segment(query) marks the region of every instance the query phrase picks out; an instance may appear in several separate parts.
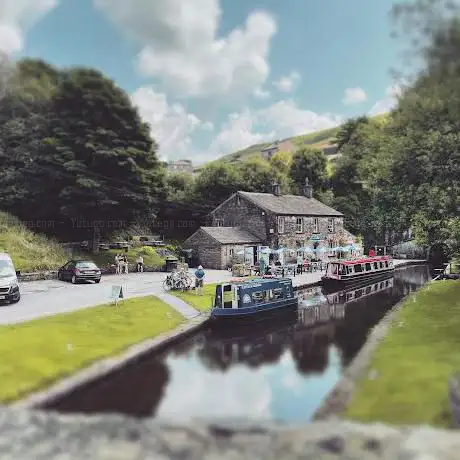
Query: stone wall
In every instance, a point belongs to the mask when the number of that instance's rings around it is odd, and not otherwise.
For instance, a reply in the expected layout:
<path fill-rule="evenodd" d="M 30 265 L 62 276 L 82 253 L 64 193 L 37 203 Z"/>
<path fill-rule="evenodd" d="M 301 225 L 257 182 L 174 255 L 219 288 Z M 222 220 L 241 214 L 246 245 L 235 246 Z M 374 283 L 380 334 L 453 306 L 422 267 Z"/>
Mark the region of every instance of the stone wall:
<path fill-rule="evenodd" d="M 18 278 L 20 282 L 37 281 L 42 280 L 46 280 L 57 279 L 57 270 L 49 270 L 51 271 L 29 272 L 21 272 L 21 274 Z M 154 267 L 144 266 L 144 272 L 160 272 L 165 270 L 164 266 L 156 266 Z M 111 267 L 109 268 L 102 268 L 101 271 L 102 275 L 108 275 L 115 274 L 115 267 Z M 128 270 L 130 272 L 136 272 L 136 264 L 130 264 Z"/>
<path fill-rule="evenodd" d="M 315 423 L 292 427 L 268 423 L 252 423 L 245 421 L 196 421 L 175 425 L 150 419 L 140 420 L 114 415 L 83 416 L 71 415 L 63 416 L 52 413 L 36 412 L 3 408 L 0 412 L 0 457 L 11 459 L 56 460 L 68 459 L 101 460 L 139 460 L 143 459 L 174 460 L 222 460 L 226 459 L 251 460 L 340 460 L 452 460 L 457 459 L 460 448 L 460 436 L 458 432 L 439 430 L 427 427 L 410 427 L 399 429 L 380 424 L 366 425 L 336 420 Z"/>
<path fill-rule="evenodd" d="M 213 269 L 223 269 L 225 264 L 222 255 L 222 245 L 217 242 L 204 231 L 201 228 L 185 241 L 184 245 L 184 249 L 192 249 L 196 251 L 200 263 L 204 268 Z"/>
<path fill-rule="evenodd" d="M 216 220 L 224 221 L 222 226 L 231 227 L 240 227 L 257 236 L 264 242 L 267 240 L 267 213 L 263 213 L 261 209 L 257 207 L 249 201 L 239 195 L 235 194 L 221 206 L 212 213 L 212 226 L 216 226 Z"/>
<path fill-rule="evenodd" d="M 320 245 L 328 245 L 329 240 L 332 240 L 334 246 L 338 246 L 341 239 L 347 242 L 350 235 L 344 228 L 343 223 L 343 218 L 334 217 L 334 231 L 330 232 L 328 228 L 329 221 L 329 217 L 318 217 L 318 232 L 315 231 L 314 217 L 284 216 L 284 233 L 279 233 L 278 221 L 276 226 L 278 237 L 277 245 L 282 245 L 291 248 L 297 248 L 297 241 L 302 246 L 312 246 L 313 242 L 311 238 L 314 236 L 320 237 L 321 241 L 319 241 Z M 299 233 L 296 227 L 297 218 L 303 219 L 303 232 Z"/>

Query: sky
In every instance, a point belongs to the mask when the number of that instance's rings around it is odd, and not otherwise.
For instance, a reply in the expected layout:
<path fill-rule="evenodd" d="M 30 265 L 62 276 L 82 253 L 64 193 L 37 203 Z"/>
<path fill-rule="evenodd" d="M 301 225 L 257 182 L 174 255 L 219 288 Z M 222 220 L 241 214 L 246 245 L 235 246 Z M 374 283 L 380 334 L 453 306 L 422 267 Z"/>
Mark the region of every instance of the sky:
<path fill-rule="evenodd" d="M 98 68 L 128 93 L 142 116 L 151 125 L 152 135 L 159 145 L 159 158 L 169 161 L 185 158 L 199 164 L 257 143 L 271 141 L 335 126 L 355 115 L 385 113 L 395 105 L 400 88 L 391 76 L 391 69 L 400 66 L 400 45 L 390 37 L 392 25 L 389 14 L 394 0 L 205 0 L 0 0 L 0 50 L 15 58 L 28 57 L 41 58 L 57 66 L 86 66 Z"/>

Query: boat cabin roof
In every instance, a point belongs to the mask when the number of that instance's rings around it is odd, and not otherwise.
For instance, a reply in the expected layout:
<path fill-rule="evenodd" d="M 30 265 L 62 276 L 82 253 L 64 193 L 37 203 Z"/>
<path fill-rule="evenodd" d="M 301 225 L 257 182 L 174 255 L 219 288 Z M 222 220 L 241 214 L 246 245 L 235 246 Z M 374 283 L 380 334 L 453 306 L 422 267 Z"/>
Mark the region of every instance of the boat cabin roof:
<path fill-rule="evenodd" d="M 252 279 L 246 280 L 231 281 L 227 283 L 220 283 L 220 285 L 226 285 L 230 284 L 239 287 L 249 288 L 254 287 L 258 287 L 262 285 L 267 287 L 267 289 L 274 285 L 278 286 L 287 284 L 292 285 L 292 280 L 289 278 L 275 278 L 277 279 L 269 278 L 256 278 Z"/>
<path fill-rule="evenodd" d="M 377 257 L 372 257 L 364 258 L 353 260 L 343 260 L 345 261 L 336 260 L 329 263 L 348 265 L 351 265 L 367 263 L 379 262 L 383 262 L 391 260 L 391 256 L 375 256 Z"/>

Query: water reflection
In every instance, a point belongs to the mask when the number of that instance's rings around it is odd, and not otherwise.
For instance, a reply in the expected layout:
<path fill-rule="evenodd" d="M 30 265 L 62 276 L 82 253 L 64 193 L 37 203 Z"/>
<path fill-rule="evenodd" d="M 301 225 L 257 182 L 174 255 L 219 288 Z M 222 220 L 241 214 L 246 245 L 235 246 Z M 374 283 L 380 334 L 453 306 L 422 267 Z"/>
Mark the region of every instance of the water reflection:
<path fill-rule="evenodd" d="M 102 382 L 80 391 L 55 404 L 52 408 L 63 411 L 94 412 L 106 411 L 121 412 L 139 416 L 155 415 L 160 417 L 184 420 L 189 417 L 227 417 L 272 418 L 288 421 L 308 421 L 324 397 L 339 379 L 343 368 L 347 366 L 365 342 L 369 331 L 396 302 L 431 279 L 427 266 L 416 266 L 395 271 L 393 278 L 373 283 L 358 289 L 326 294 L 319 287 L 298 293 L 303 301 L 298 312 L 236 329 L 232 328 L 222 329 L 209 328 L 158 356 L 152 356 Z"/>

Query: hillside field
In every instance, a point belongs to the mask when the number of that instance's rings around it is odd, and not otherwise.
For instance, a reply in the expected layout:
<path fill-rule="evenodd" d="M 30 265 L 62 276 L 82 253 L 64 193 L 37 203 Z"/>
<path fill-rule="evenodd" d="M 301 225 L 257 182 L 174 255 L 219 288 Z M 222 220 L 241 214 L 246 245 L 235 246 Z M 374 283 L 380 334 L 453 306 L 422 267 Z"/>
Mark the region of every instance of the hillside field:
<path fill-rule="evenodd" d="M 300 148 L 301 146 L 308 145 L 309 147 L 323 149 L 329 148 L 334 146 L 334 141 L 341 126 L 322 130 L 285 139 L 282 141 L 290 141 L 294 144 L 294 148 Z M 216 160 L 199 166 L 195 169 L 198 171 L 203 167 L 211 163 L 222 162 L 232 164 L 236 164 L 247 161 L 248 159 L 261 157 L 261 151 L 266 147 L 272 144 L 272 142 L 268 142 L 252 145 L 246 148 L 224 156 Z M 387 118 L 387 114 L 382 114 L 371 118 L 372 120 L 379 121 L 383 121 Z M 341 154 L 333 154 L 331 155 L 327 155 L 330 160 L 333 160 Z"/>

